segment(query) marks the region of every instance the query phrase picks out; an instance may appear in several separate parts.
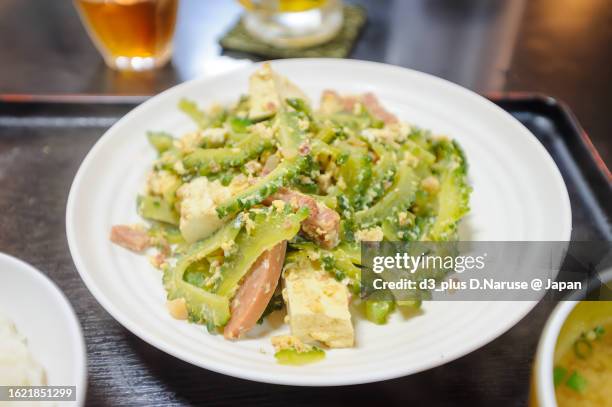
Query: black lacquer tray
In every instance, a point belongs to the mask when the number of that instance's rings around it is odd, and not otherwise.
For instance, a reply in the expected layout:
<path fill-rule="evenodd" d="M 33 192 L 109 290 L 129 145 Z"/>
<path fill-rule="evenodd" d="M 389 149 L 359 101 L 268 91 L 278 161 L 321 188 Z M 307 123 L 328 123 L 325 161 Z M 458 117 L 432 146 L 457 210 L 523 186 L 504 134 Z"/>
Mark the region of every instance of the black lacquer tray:
<path fill-rule="evenodd" d="M 526 405 L 531 366 L 539 334 L 555 302 L 543 301 L 524 319 L 502 336 L 480 349 L 446 365 L 407 377 L 374 384 L 333 388 L 304 388 L 254 383 L 228 377 L 192 366 L 160 351 L 137 338 L 110 317 L 88 291 L 77 274 L 68 250 L 65 233 L 65 206 L 71 182 L 84 156 L 109 126 L 144 99 L 139 97 L 49 96 L 0 95 L 0 251 L 19 257 L 40 269 L 59 285 L 74 306 L 84 330 L 89 360 L 88 406 L 156 405 L 352 405 L 469 405 Z M 529 94 L 504 94 L 489 97 L 525 125 L 544 145 L 558 165 L 569 191 L 573 216 L 572 240 L 611 240 L 612 190 L 610 173 L 573 115 L 563 104 L 544 96 Z"/>

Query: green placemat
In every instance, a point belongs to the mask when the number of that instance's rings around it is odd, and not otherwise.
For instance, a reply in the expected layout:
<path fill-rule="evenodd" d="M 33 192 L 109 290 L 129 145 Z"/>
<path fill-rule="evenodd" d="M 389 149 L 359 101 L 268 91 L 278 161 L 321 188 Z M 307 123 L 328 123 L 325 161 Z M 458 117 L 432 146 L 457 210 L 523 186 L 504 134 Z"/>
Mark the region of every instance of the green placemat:
<path fill-rule="evenodd" d="M 233 28 L 220 39 L 220 43 L 222 47 L 228 50 L 238 51 L 250 53 L 269 58 L 321 57 L 331 57 L 342 58 L 347 56 L 350 52 L 356 40 L 361 29 L 366 21 L 366 13 L 365 9 L 359 6 L 351 5 L 345 5 L 343 26 L 337 36 L 325 43 L 311 47 L 298 49 L 280 48 L 269 45 L 251 36 L 246 29 L 241 18 Z"/>

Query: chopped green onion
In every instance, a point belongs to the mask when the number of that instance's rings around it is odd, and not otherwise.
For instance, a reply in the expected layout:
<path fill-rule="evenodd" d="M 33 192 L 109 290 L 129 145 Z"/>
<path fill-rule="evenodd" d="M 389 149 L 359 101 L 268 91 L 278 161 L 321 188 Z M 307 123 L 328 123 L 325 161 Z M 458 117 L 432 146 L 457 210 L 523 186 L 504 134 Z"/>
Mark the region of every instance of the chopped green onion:
<path fill-rule="evenodd" d="M 605 329 L 600 324 L 593 329 L 593 331 L 598 339 L 599 338 L 605 334 Z"/>
<path fill-rule="evenodd" d="M 562 383 L 563 380 L 567 374 L 567 369 L 560 366 L 556 366 L 553 371 L 553 375 L 554 385 L 555 387 Z"/>
<path fill-rule="evenodd" d="M 581 337 L 575 341 L 573 346 L 574 352 L 577 357 L 581 359 L 585 359 L 591 355 L 592 351 L 592 346 L 590 342 L 586 339 L 583 337 Z"/>
<path fill-rule="evenodd" d="M 586 389 L 587 383 L 586 379 L 576 371 L 574 371 L 567 381 L 566 386 L 575 391 L 581 393 Z"/>

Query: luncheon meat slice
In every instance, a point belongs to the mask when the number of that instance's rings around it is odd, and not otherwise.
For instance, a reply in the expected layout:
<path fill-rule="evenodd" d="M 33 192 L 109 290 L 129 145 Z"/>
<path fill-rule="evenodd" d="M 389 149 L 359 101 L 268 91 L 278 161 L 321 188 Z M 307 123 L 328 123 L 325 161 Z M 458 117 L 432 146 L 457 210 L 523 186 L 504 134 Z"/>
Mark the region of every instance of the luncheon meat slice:
<path fill-rule="evenodd" d="M 285 256 L 287 241 L 283 241 L 261 255 L 253 265 L 240 286 L 231 304 L 231 317 L 224 329 L 224 337 L 227 339 L 236 339 L 249 330 L 254 326 L 262 315 L 274 292 L 279 281 Z"/>
<path fill-rule="evenodd" d="M 324 248 L 330 249 L 336 246 L 339 240 L 340 222 L 340 215 L 335 211 L 318 202 L 313 198 L 309 196 L 293 190 L 285 188 L 281 188 L 278 192 L 267 198 L 264 203 L 269 205 L 275 200 L 280 200 L 290 205 L 295 208 L 309 207 L 309 215 L 306 220 L 302 223 L 302 231 Z"/>
<path fill-rule="evenodd" d="M 369 92 L 361 96 L 361 101 L 372 115 L 386 124 L 398 123 L 397 117 L 385 109 L 380 103 L 377 97 L 373 93 Z"/>
<path fill-rule="evenodd" d="M 380 103 L 378 99 L 373 93 L 369 92 L 362 95 L 352 95 L 340 96 L 337 92 L 330 90 L 326 90 L 322 93 L 321 102 L 321 110 L 325 113 L 331 114 L 333 113 L 342 111 L 347 112 L 353 112 L 356 103 L 358 102 L 362 103 L 371 114 L 376 118 L 383 121 L 386 124 L 391 124 L 398 123 L 397 117 L 385 109 Z"/>
<path fill-rule="evenodd" d="M 146 231 L 142 227 L 131 225 L 116 225 L 111 228 L 110 241 L 134 252 L 141 252 L 150 246 L 150 239 Z"/>

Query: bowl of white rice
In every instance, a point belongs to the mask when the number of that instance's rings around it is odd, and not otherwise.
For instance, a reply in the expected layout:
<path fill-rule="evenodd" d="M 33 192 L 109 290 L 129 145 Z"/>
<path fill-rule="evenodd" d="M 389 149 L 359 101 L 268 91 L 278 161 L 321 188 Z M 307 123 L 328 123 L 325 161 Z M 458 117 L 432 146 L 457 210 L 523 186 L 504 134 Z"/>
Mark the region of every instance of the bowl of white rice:
<path fill-rule="evenodd" d="M 0 401 L 0 406 L 50 405 L 59 406 L 79 406 L 84 405 L 87 381 L 87 369 L 85 345 L 80 325 L 72 307 L 67 299 L 57 286 L 47 277 L 33 267 L 13 257 L 0 253 L 0 386 L 75 386 L 76 400 L 67 402 L 59 401 L 35 404 L 31 402 L 11 401 Z"/>

